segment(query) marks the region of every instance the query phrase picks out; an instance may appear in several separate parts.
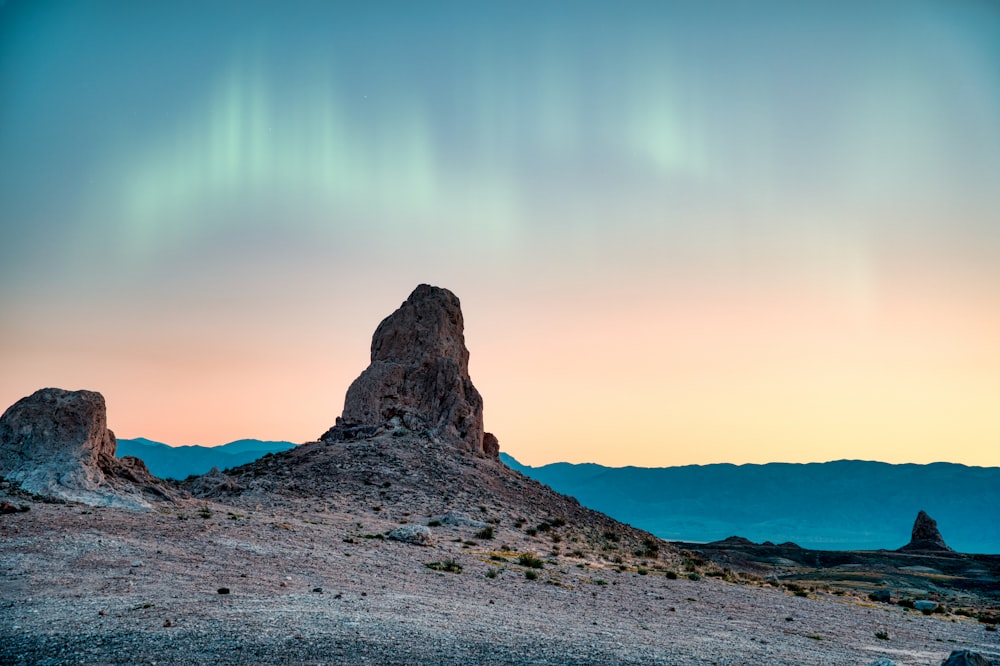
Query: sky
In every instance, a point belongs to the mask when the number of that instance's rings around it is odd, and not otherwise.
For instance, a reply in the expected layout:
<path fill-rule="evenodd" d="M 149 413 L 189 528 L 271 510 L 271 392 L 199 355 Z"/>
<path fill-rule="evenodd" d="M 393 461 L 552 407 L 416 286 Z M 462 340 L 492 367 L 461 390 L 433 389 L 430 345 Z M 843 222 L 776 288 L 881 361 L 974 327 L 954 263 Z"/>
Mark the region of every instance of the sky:
<path fill-rule="evenodd" d="M 214 446 L 241 438 L 312 441 L 334 423 L 349 384 L 367 365 L 372 331 L 421 282 L 449 288 L 462 299 L 472 379 L 484 397 L 486 426 L 521 463 L 576 462 L 645 466 L 851 459 L 1000 466 L 1000 4 L 988 1 L 752 2 L 256 2 L 169 2 L 5 0 L 0 15 L 0 407 L 47 386 L 101 391 L 116 435 Z"/>

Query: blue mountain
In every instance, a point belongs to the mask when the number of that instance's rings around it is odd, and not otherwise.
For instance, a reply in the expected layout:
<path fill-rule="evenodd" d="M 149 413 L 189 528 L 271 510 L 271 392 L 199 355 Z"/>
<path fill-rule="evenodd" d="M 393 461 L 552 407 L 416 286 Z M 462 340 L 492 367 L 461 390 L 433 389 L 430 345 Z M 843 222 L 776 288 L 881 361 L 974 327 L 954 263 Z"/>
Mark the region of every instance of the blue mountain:
<path fill-rule="evenodd" d="M 225 469 L 255 461 L 268 453 L 276 453 L 293 448 L 295 444 L 283 441 L 265 441 L 250 439 L 238 440 L 218 447 L 190 446 L 173 447 L 166 444 L 143 438 L 134 439 L 118 439 L 117 456 L 133 456 L 142 459 L 153 474 L 162 478 L 183 479 L 191 475 L 198 475 L 206 473 L 214 467 Z"/>
<path fill-rule="evenodd" d="M 581 503 L 665 539 L 710 542 L 737 535 L 759 542 L 793 542 L 811 549 L 895 549 L 909 542 L 911 526 L 919 510 L 924 510 L 936 520 L 946 542 L 957 551 L 973 553 L 1000 553 L 1000 468 L 986 468 L 947 463 L 897 465 L 875 462 L 841 460 L 829 463 L 742 465 L 722 464 L 660 468 L 612 468 L 594 464 L 555 463 L 539 467 L 523 466 L 507 454 L 500 454 L 506 464 L 564 494 L 576 497 Z"/>

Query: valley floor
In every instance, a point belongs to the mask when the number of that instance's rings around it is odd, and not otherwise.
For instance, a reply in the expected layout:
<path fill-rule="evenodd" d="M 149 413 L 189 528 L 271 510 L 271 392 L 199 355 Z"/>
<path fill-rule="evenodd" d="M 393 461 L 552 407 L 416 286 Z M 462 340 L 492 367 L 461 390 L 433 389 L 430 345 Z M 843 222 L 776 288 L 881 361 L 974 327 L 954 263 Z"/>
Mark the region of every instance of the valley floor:
<path fill-rule="evenodd" d="M 252 507 L 189 501 L 145 513 L 33 502 L 29 512 L 0 516 L 0 664 L 239 664 L 262 663 L 351 664 L 866 664 L 884 656 L 899 664 L 939 664 L 953 649 L 968 648 L 988 654 L 1000 654 L 998 634 L 971 620 L 921 615 L 852 598 L 829 596 L 800 598 L 779 590 L 715 580 L 668 579 L 662 571 L 620 570 L 592 559 L 550 556 L 535 580 L 529 580 L 516 555 L 533 544 L 500 527 L 494 540 L 475 540 L 475 528 L 434 527 L 432 545 L 423 547 L 378 538 L 395 525 L 370 513 L 361 516 L 332 512 L 315 505 Z M 434 571 L 425 564 L 453 560 L 462 567 L 461 573 Z"/>

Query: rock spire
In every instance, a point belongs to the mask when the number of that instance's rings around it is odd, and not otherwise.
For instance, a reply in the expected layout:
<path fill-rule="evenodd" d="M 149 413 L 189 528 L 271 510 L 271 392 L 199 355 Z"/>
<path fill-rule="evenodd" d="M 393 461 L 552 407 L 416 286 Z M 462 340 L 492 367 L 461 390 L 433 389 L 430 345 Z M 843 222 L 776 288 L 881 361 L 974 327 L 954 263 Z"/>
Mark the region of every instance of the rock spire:
<path fill-rule="evenodd" d="M 367 437 L 386 427 L 422 431 L 451 442 L 463 450 L 481 455 L 496 456 L 498 448 L 496 438 L 483 430 L 483 400 L 470 379 L 468 370 L 469 354 L 464 337 L 464 322 L 459 299 L 447 289 L 421 284 L 410 295 L 402 305 L 379 324 L 373 336 L 371 348 L 371 363 L 351 385 L 347 391 L 343 413 L 334 426 L 320 438 L 325 442 Z"/>
<path fill-rule="evenodd" d="M 898 550 L 904 552 L 925 552 L 929 551 L 952 552 L 951 548 L 946 545 L 938 529 L 936 521 L 929 516 L 925 511 L 920 510 L 916 518 L 911 535 L 911 541 Z"/>

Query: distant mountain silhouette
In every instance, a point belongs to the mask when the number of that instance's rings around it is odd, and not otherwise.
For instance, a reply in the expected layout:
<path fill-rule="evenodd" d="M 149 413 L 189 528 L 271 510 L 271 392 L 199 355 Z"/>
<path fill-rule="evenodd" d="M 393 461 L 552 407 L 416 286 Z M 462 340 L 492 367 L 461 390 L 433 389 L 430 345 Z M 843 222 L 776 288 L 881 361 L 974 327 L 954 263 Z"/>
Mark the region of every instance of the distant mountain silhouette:
<path fill-rule="evenodd" d="M 758 542 L 793 542 L 811 549 L 896 549 L 909 541 L 914 514 L 923 509 L 934 516 L 947 543 L 958 552 L 1000 553 L 1000 522 L 993 518 L 1000 513 L 1000 468 L 981 468 L 948 463 L 891 465 L 886 463 L 845 460 L 825 463 L 745 465 L 722 464 L 661 468 L 610 468 L 595 464 L 556 463 L 536 468 L 522 465 L 505 453 L 500 456 L 506 464 L 562 493 L 576 497 L 582 504 L 669 540 L 716 541 L 736 534 Z"/>
<path fill-rule="evenodd" d="M 162 478 L 183 479 L 191 475 L 200 475 L 209 471 L 214 467 L 225 469 L 255 461 L 268 453 L 276 453 L 293 448 L 295 444 L 284 441 L 264 441 L 253 439 L 238 440 L 218 447 L 190 446 L 182 446 L 176 447 L 144 438 L 118 440 L 117 457 L 134 456 L 144 461 L 152 474 Z"/>

